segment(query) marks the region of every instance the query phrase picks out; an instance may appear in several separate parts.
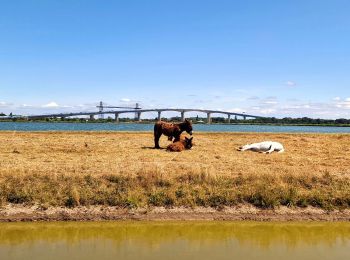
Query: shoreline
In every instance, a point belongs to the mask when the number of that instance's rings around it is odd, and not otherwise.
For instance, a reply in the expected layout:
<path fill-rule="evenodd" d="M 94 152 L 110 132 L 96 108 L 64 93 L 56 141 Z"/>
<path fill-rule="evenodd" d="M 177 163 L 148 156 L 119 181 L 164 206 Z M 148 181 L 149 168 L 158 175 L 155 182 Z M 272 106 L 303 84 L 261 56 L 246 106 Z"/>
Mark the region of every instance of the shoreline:
<path fill-rule="evenodd" d="M 10 204 L 0 208 L 0 222 L 35 222 L 39 221 L 44 222 L 69 221 L 89 221 L 93 222 L 100 221 L 125 221 L 129 220 L 136 221 L 248 221 L 271 222 L 311 221 L 334 222 L 343 221 L 350 222 L 350 209 L 328 211 L 313 207 L 299 208 L 291 208 L 283 206 L 275 209 L 260 209 L 250 205 L 239 205 L 235 207 L 226 207 L 220 209 L 201 207 L 192 208 L 178 207 L 169 208 L 159 207 L 129 209 L 106 206 L 81 206 L 73 208 L 61 207 L 50 207 L 44 210 L 39 206 L 28 206 L 22 205 Z"/>
<path fill-rule="evenodd" d="M 119 125 L 126 124 L 124 125 L 132 124 L 149 125 L 153 125 L 157 122 L 156 121 L 148 122 L 121 122 L 117 123 L 113 121 L 108 122 L 98 121 L 99 120 L 86 122 L 74 121 L 24 121 L 0 120 L 0 123 L 35 123 L 58 124 L 62 123 L 77 124 L 115 124 Z M 287 126 L 306 127 L 350 127 L 350 124 L 298 124 L 270 123 L 212 123 L 209 125 L 224 125 L 228 126 L 232 125 L 233 126 L 237 125 L 246 126 L 284 126 L 289 127 Z M 208 125 L 205 123 L 199 123 L 193 122 L 193 125 Z"/>
<path fill-rule="evenodd" d="M 139 134 L 146 135 L 151 135 L 153 139 L 153 130 L 139 130 L 135 131 L 125 130 L 28 130 L 30 131 L 22 130 L 0 130 L 0 134 L 43 134 L 58 134 L 77 135 L 81 134 L 94 135 L 101 135 L 105 134 L 112 135 L 124 135 L 122 134 L 131 135 Z M 238 132 L 220 131 L 195 131 L 194 135 L 204 136 L 205 135 L 216 135 L 220 136 L 227 135 L 229 136 L 234 135 L 241 135 L 254 136 L 258 135 L 267 136 L 272 136 L 270 135 L 279 136 L 283 135 L 290 136 L 299 136 L 303 135 L 308 136 L 312 136 L 319 135 L 317 136 L 329 135 L 333 135 L 350 136 L 350 132 L 288 132 L 246 132 L 242 131 Z M 183 135 L 187 135 L 184 132 Z"/>

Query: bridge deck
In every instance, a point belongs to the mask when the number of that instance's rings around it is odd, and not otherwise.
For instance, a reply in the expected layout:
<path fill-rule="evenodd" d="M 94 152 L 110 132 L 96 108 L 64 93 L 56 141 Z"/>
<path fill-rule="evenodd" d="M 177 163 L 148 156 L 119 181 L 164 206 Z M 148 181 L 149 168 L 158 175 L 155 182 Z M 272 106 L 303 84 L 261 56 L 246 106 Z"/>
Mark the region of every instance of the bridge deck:
<path fill-rule="evenodd" d="M 91 116 L 105 114 L 115 114 L 134 113 L 157 112 L 166 112 L 173 111 L 182 113 L 191 112 L 200 112 L 208 114 L 224 114 L 228 116 L 235 116 L 255 118 L 263 118 L 262 116 L 258 116 L 249 114 L 241 113 L 237 113 L 233 112 L 216 110 L 194 109 L 179 109 L 169 108 L 165 108 L 163 109 L 149 109 L 127 110 L 113 110 L 98 112 L 87 112 L 65 113 L 48 114 L 36 115 L 31 115 L 27 116 L 28 119 L 43 118 L 61 117 L 82 116 Z"/>

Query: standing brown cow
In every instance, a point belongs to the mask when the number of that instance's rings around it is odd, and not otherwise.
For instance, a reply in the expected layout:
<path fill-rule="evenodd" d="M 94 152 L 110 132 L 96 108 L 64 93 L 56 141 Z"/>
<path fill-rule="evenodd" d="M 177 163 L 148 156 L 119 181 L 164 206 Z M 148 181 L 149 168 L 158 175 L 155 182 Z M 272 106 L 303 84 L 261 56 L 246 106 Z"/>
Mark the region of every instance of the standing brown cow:
<path fill-rule="evenodd" d="M 180 140 L 180 136 L 183 131 L 185 131 L 189 134 L 192 135 L 192 122 L 186 119 L 184 120 L 186 121 L 177 124 L 158 121 L 154 126 L 154 136 L 155 148 L 158 149 L 160 148 L 159 144 L 159 140 L 162 134 L 166 135 L 170 141 L 174 138 L 174 142 L 178 141 Z"/>

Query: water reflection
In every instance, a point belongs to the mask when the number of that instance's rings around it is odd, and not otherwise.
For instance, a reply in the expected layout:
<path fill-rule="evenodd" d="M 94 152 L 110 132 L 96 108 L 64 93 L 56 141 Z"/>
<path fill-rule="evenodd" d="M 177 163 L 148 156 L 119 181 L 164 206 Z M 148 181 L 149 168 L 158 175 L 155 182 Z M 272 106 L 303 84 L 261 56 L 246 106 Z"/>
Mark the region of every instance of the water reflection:
<path fill-rule="evenodd" d="M 350 259 L 350 223 L 266 223 L 244 222 L 186 222 L 101 222 L 99 223 L 0 223 L 0 259 L 122 259 L 254 259 L 293 259 L 298 258 L 305 259 Z"/>

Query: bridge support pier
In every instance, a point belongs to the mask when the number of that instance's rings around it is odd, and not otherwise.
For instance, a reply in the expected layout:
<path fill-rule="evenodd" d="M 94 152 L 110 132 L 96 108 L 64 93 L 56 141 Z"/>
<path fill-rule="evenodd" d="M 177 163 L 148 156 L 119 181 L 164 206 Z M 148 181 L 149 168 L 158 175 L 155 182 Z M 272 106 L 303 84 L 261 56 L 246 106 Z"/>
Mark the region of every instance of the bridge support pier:
<path fill-rule="evenodd" d="M 229 125 L 231 122 L 231 115 L 229 113 L 228 116 L 227 121 Z"/>
<path fill-rule="evenodd" d="M 211 113 L 207 113 L 207 124 L 211 124 Z"/>
<path fill-rule="evenodd" d="M 119 123 L 119 113 L 115 113 L 115 122 L 118 123 Z"/>
<path fill-rule="evenodd" d="M 161 111 L 158 111 L 158 121 L 161 121 Z"/>
<path fill-rule="evenodd" d="M 246 116 L 243 116 L 243 120 L 246 120 Z"/>
<path fill-rule="evenodd" d="M 136 114 L 136 118 L 134 119 L 138 122 L 141 122 L 141 112 L 137 112 Z"/>
<path fill-rule="evenodd" d="M 183 122 L 185 119 L 185 111 L 181 111 L 181 121 Z"/>
<path fill-rule="evenodd" d="M 92 122 L 95 118 L 94 117 L 94 116 L 95 115 L 90 115 L 89 117 Z"/>

